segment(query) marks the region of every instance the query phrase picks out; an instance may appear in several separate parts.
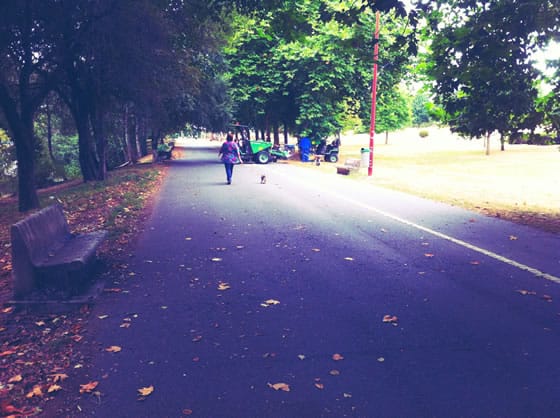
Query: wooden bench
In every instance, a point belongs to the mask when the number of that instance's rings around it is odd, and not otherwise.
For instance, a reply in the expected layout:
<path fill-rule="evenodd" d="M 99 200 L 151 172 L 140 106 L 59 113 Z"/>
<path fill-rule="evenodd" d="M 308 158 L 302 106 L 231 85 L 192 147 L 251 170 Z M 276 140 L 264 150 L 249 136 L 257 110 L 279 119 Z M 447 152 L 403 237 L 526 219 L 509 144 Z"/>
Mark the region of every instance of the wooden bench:
<path fill-rule="evenodd" d="M 159 146 L 157 152 L 158 159 L 166 159 L 168 160 L 172 158 L 172 152 L 175 146 L 174 142 L 170 142 L 164 145 L 167 145 L 164 147 Z"/>
<path fill-rule="evenodd" d="M 348 175 L 352 173 L 352 172 L 359 171 L 359 170 L 361 166 L 361 160 L 359 159 L 346 159 L 344 165 L 341 165 L 337 166 L 337 174 Z"/>
<path fill-rule="evenodd" d="M 102 230 L 83 234 L 71 234 L 61 204 L 56 204 L 41 210 L 11 226 L 12 259 L 14 286 L 14 299 L 21 299 L 36 290 L 45 289 L 51 289 L 59 291 L 66 297 L 75 296 L 85 289 L 92 274 L 97 250 L 107 235 L 107 231 Z"/>

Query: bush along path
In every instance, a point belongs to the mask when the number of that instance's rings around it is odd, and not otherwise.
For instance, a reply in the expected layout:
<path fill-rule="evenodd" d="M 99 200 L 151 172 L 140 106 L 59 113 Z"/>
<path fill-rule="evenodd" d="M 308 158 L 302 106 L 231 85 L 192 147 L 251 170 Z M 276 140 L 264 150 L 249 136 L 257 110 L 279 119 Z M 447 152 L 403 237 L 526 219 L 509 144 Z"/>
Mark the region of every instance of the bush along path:
<path fill-rule="evenodd" d="M 12 199 L 0 200 L 0 325 L 0 417 L 34 416 L 40 414 L 46 402 L 51 401 L 65 391 L 65 381 L 72 378 L 87 362 L 84 344 L 90 310 L 90 306 L 84 305 L 72 311 L 61 313 L 40 313 L 20 310 L 9 303 L 12 294 L 10 232 L 10 226 L 27 215 L 18 213 L 16 200 Z M 56 201 L 62 204 L 73 232 L 79 233 L 106 228 L 110 234 L 100 250 L 100 257 L 106 271 L 126 268 L 129 246 L 141 230 L 157 192 L 165 176 L 166 167 L 146 164 L 112 172 L 109 180 L 101 183 L 72 183 L 41 191 L 42 207 Z"/>

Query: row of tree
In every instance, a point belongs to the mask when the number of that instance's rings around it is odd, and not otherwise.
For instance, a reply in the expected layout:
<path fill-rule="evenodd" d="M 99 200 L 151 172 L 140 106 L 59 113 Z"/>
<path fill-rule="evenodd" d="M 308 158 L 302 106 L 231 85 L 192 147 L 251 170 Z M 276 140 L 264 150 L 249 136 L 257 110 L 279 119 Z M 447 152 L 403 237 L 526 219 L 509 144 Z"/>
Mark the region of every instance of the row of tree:
<path fill-rule="evenodd" d="M 84 181 L 103 180 L 106 176 L 108 138 L 118 130 L 129 158 L 134 160 L 137 148 L 132 138 L 149 137 L 155 142 L 164 134 L 182 126 L 185 120 L 208 125 L 227 115 L 226 109 L 219 111 L 225 92 L 215 56 L 219 54 L 219 37 L 221 32 L 216 23 L 223 8 L 221 2 L 137 0 L 9 0 L 0 4 L 0 52 L 3 58 L 0 62 L 0 107 L 2 111 L 2 125 L 7 129 L 15 147 L 17 166 L 19 209 L 23 211 L 40 206 L 36 191 L 35 166 L 41 142 L 36 138 L 36 124 L 39 111 L 58 115 L 69 114 L 78 135 L 79 163 Z"/>
<path fill-rule="evenodd" d="M 560 75 L 555 62 L 556 72 L 546 81 L 531 62 L 532 54 L 559 36 L 560 0 L 421 0 L 409 11 L 400 0 L 236 0 L 9 0 L 0 4 L 0 51 L 5 58 L 0 62 L 0 127 L 6 128 L 16 148 L 19 206 L 22 211 L 38 207 L 35 168 L 44 143 L 56 160 L 52 145 L 57 133 L 76 134 L 79 165 L 84 181 L 104 180 L 107 168 L 132 161 L 148 151 L 148 137 L 154 144 L 165 135 L 182 129 L 187 124 L 216 131 L 224 129 L 231 120 L 255 126 L 261 137 L 280 142 L 280 133 L 323 138 L 348 127 L 369 126 L 375 19 L 376 10 L 382 15 L 378 68 L 377 132 L 390 132 L 410 121 L 410 105 L 418 121 L 437 117 L 462 134 L 478 137 L 497 131 L 503 136 L 544 125 L 558 130 Z M 428 88 L 411 103 L 407 87 L 420 81 Z M 548 95 L 539 94 L 538 83 L 545 81 L 553 87 Z"/>

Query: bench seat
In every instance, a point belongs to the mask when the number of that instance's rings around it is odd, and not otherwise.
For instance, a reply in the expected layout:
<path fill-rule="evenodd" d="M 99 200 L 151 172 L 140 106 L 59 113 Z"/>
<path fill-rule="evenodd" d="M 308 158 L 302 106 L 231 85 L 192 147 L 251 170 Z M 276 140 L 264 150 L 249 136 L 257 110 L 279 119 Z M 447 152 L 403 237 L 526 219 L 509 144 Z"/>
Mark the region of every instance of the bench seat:
<path fill-rule="evenodd" d="M 11 226 L 13 276 L 14 282 L 14 299 L 21 299 L 38 289 L 53 288 L 61 291 L 68 296 L 76 295 L 87 286 L 89 278 L 92 274 L 97 250 L 107 236 L 107 231 L 101 230 L 88 233 L 76 234 L 71 233 L 61 205 L 57 204 L 43 209 Z"/>
<path fill-rule="evenodd" d="M 348 175 L 352 173 L 352 172 L 359 171 L 359 170 L 361 166 L 361 160 L 357 159 L 347 159 L 344 164 L 345 165 L 341 165 L 337 166 L 337 174 Z"/>

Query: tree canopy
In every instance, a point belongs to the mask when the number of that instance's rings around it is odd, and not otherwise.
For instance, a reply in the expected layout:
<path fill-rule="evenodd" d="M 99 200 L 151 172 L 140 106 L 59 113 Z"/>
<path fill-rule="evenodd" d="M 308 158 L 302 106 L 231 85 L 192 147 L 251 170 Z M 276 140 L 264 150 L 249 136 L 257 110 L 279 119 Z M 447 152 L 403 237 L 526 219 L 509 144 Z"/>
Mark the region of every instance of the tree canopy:
<path fill-rule="evenodd" d="M 497 131 L 504 137 L 521 130 L 534 131 L 538 125 L 560 132 L 558 92 L 560 84 L 559 62 L 550 63 L 556 70 L 544 77 L 532 62 L 532 55 L 550 41 L 560 39 L 560 2 L 556 0 L 491 0 L 484 2 L 469 0 L 420 0 L 409 11 L 401 0 L 237 0 L 233 1 L 167 0 L 10 0 L 0 3 L 0 54 L 0 121 L 14 145 L 17 168 L 19 208 L 23 211 L 37 207 L 37 163 L 47 155 L 43 147 L 52 148 L 54 122 L 73 139 L 64 142 L 65 149 L 77 143 L 77 149 L 64 155 L 77 155 L 83 180 L 104 180 L 108 168 L 135 161 L 160 139 L 189 125 L 196 129 L 223 130 L 231 120 L 254 126 L 263 138 L 272 133 L 277 143 L 281 132 L 319 139 L 336 133 L 346 126 L 369 126 L 374 39 L 375 11 L 381 12 L 381 33 L 379 38 L 377 132 L 388 132 L 408 125 L 412 107 L 416 123 L 437 111 L 439 119 L 447 122 L 454 131 L 473 137 L 485 136 Z M 405 88 L 412 75 L 431 86 L 431 96 L 423 95 L 413 102 Z M 545 81 L 550 88 L 544 95 L 538 86 Z M 421 60 L 412 62 L 421 45 Z"/>

